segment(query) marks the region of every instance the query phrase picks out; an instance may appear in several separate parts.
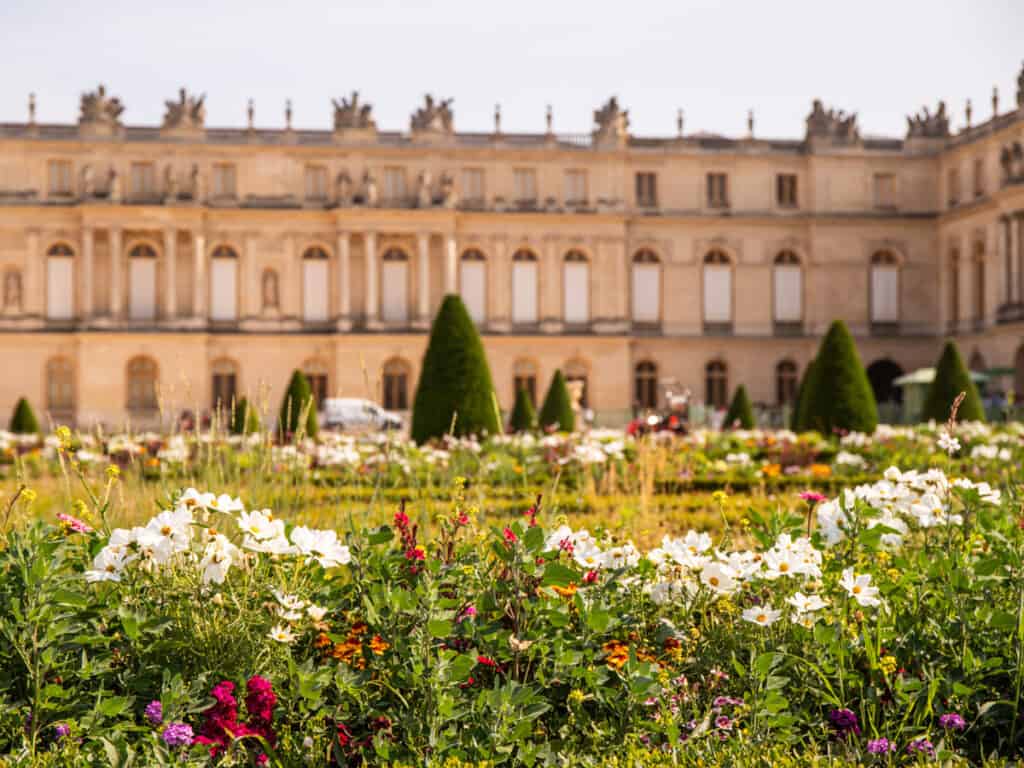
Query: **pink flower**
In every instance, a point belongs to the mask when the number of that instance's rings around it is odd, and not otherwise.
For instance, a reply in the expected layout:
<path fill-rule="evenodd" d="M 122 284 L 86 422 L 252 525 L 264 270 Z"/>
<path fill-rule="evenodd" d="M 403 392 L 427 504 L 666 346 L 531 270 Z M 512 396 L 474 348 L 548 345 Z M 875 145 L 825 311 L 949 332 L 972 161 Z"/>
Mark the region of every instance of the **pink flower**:
<path fill-rule="evenodd" d="M 462 612 L 457 619 L 457 623 L 460 623 L 465 620 L 473 618 L 477 615 L 477 611 L 475 607 L 471 604 L 466 606 Z"/>
<path fill-rule="evenodd" d="M 509 527 L 505 527 L 503 531 L 503 536 L 505 540 L 509 545 L 513 544 L 518 541 L 518 537 Z"/>
<path fill-rule="evenodd" d="M 806 491 L 799 494 L 799 498 L 812 505 L 826 501 L 827 497 L 820 493 L 812 491 Z"/>
<path fill-rule="evenodd" d="M 70 532 L 87 534 L 93 532 L 93 528 L 84 522 L 66 513 L 57 513 L 56 517 L 65 531 Z"/>

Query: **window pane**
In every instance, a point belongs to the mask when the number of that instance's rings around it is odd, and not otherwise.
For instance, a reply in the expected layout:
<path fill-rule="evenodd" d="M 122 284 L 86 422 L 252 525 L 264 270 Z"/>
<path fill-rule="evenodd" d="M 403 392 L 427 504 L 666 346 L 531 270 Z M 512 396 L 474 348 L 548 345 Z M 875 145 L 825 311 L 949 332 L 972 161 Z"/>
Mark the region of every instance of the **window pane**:
<path fill-rule="evenodd" d="M 875 322 L 895 322 L 899 321 L 898 268 L 890 266 L 874 266 L 871 273 L 872 279 L 872 308 L 871 319 Z"/>
<path fill-rule="evenodd" d="M 134 320 L 154 320 L 156 316 L 156 258 L 150 257 L 133 257 L 129 259 L 130 286 L 129 309 L 129 317 Z"/>
<path fill-rule="evenodd" d="M 210 315 L 211 319 L 219 321 L 228 321 L 237 319 L 237 260 L 233 258 L 213 258 L 211 262 L 211 300 Z"/>
<path fill-rule="evenodd" d="M 73 259 L 68 257 L 48 257 L 47 262 L 47 318 L 64 321 L 73 317 Z"/>
<path fill-rule="evenodd" d="M 774 286 L 775 290 L 774 319 L 779 322 L 798 322 L 802 320 L 802 272 L 800 267 L 795 265 L 779 265 L 774 268 Z"/>
<path fill-rule="evenodd" d="M 634 264 L 633 269 L 633 300 L 632 311 L 634 321 L 640 323 L 657 323 L 660 318 L 660 267 L 655 264 Z"/>
<path fill-rule="evenodd" d="M 460 266 L 460 293 L 470 315 L 475 323 L 479 324 L 485 321 L 485 262 L 477 260 L 462 260 Z"/>
<path fill-rule="evenodd" d="M 566 262 L 564 266 L 564 319 L 566 323 L 581 324 L 589 322 L 589 264 L 578 262 Z"/>
<path fill-rule="evenodd" d="M 529 324 L 536 323 L 538 319 L 537 274 L 537 262 L 517 261 L 513 265 L 513 322 L 519 324 Z"/>
<path fill-rule="evenodd" d="M 727 266 L 704 265 L 704 321 L 712 323 L 726 323 L 731 321 L 731 268 Z"/>
<path fill-rule="evenodd" d="M 385 321 L 401 323 L 408 321 L 408 290 L 407 261 L 383 261 L 381 267 L 382 311 L 382 317 Z"/>
<path fill-rule="evenodd" d="M 329 264 L 326 259 L 318 259 L 305 258 L 303 262 L 304 284 L 304 319 L 308 322 L 324 322 L 328 320 L 328 296 L 329 292 L 328 271 Z"/>

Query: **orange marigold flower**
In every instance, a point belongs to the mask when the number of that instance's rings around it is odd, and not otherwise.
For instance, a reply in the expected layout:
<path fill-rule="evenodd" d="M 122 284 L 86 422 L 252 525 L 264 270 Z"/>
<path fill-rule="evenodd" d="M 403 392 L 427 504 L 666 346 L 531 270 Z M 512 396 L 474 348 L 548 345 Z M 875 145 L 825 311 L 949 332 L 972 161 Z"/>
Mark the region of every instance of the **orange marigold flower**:
<path fill-rule="evenodd" d="M 830 477 L 832 473 L 831 469 L 828 465 L 817 463 L 810 465 L 811 474 L 816 477 L 823 478 Z"/>
<path fill-rule="evenodd" d="M 564 587 L 552 584 L 551 589 L 563 598 L 571 598 L 577 592 L 578 588 L 577 584 L 575 582 L 571 582 L 566 586 Z"/>
<path fill-rule="evenodd" d="M 374 635 L 369 644 L 371 651 L 376 655 L 381 655 L 390 648 L 390 644 L 386 642 L 378 635 Z"/>
<path fill-rule="evenodd" d="M 765 465 L 762 469 L 763 474 L 768 477 L 776 477 L 780 475 L 781 471 L 781 465 L 776 463 Z"/>

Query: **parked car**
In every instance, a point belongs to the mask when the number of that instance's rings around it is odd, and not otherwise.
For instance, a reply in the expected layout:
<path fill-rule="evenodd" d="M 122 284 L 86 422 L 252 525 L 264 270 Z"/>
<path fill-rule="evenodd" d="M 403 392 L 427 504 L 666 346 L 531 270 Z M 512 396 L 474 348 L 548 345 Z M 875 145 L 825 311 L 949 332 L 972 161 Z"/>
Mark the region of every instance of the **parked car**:
<path fill-rule="evenodd" d="M 372 401 L 359 398 L 328 398 L 324 402 L 321 420 L 322 427 L 356 431 L 371 430 L 401 430 L 404 425 L 402 417 L 395 413 L 386 410 Z"/>

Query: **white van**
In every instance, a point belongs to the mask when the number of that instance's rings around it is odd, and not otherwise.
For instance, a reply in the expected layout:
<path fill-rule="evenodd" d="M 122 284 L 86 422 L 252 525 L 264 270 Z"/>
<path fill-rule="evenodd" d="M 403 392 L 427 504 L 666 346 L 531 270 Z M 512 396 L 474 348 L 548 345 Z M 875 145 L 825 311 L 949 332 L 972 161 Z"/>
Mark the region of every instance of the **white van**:
<path fill-rule="evenodd" d="M 328 398 L 324 402 L 321 418 L 321 425 L 326 428 L 357 431 L 374 431 L 399 430 L 403 428 L 403 419 L 397 414 L 385 410 L 370 400 L 358 398 Z"/>

